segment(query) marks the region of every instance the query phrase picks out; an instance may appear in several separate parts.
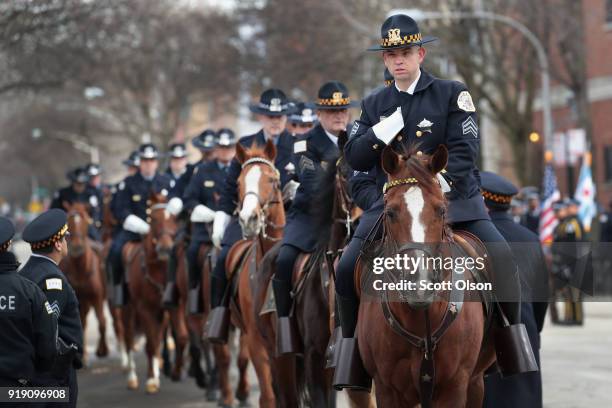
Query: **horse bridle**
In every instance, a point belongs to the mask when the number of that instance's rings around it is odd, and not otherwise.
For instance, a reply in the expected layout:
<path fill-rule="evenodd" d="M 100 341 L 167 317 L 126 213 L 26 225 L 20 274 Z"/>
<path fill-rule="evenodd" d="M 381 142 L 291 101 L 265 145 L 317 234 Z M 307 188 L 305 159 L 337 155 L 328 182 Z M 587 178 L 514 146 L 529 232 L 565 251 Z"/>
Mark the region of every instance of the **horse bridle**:
<path fill-rule="evenodd" d="M 345 213 L 345 218 L 337 218 L 333 221 L 339 223 L 344 224 L 347 231 L 347 237 L 351 236 L 351 229 L 353 222 L 351 216 L 351 212 L 353 208 L 353 201 L 350 196 L 350 195 L 346 189 L 346 178 L 342 174 L 340 167 L 342 159 L 343 158 L 339 158 L 337 162 L 337 171 L 335 179 L 335 182 L 338 187 L 339 193 L 340 202 L 340 206 L 341 210 Z"/>
<path fill-rule="evenodd" d="M 162 226 L 161 232 L 160 230 L 159 233 L 158 237 L 152 237 L 154 243 L 160 238 L 166 235 L 171 237 L 172 238 L 176 232 L 176 231 L 177 230 L 173 231 L 167 229 Z M 158 203 L 151 205 L 149 208 L 151 212 L 160 210 L 164 210 L 165 211 L 167 207 L 167 203 Z"/>
<path fill-rule="evenodd" d="M 269 236 L 266 231 L 267 226 L 273 229 L 280 229 L 284 228 L 285 224 L 279 225 L 269 220 L 269 208 L 273 205 L 282 204 L 282 201 L 276 199 L 280 190 L 280 173 L 273 162 L 264 158 L 258 157 L 253 157 L 244 162 L 241 167 L 242 171 L 248 166 L 254 164 L 264 164 L 271 168 L 274 172 L 275 176 L 272 190 L 266 200 L 262 200 L 258 193 L 251 191 L 246 192 L 240 204 L 238 211 L 240 211 L 245 198 L 249 195 L 254 195 L 259 203 L 258 216 L 263 220 L 262 237 L 271 241 L 278 241 L 283 238 L 274 238 Z"/>

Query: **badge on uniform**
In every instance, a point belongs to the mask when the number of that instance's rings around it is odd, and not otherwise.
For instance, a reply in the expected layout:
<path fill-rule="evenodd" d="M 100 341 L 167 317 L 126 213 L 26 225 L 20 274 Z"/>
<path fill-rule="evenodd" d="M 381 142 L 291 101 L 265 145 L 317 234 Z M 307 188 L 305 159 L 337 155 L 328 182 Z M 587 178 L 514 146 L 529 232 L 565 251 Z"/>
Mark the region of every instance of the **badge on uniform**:
<path fill-rule="evenodd" d="M 286 170 L 287 174 L 291 175 L 295 174 L 295 167 L 293 163 L 291 162 L 290 162 L 283 168 Z"/>
<path fill-rule="evenodd" d="M 323 170 L 327 171 L 329 164 L 327 161 L 321 161 L 321 163 L 320 164 L 323 169 Z"/>
<path fill-rule="evenodd" d="M 425 118 L 421 121 L 421 122 L 417 124 L 417 126 L 423 133 L 427 132 L 432 133 L 431 128 L 433 126 L 433 122 L 430 121 Z"/>
<path fill-rule="evenodd" d="M 294 143 L 294 153 L 299 153 L 303 152 L 307 150 L 307 143 L 305 140 L 301 140 Z"/>
<path fill-rule="evenodd" d="M 211 180 L 205 180 L 204 183 L 204 187 L 210 188 L 214 187 L 215 183 L 215 181 Z"/>
<path fill-rule="evenodd" d="M 48 290 L 62 290 L 62 280 L 58 278 L 49 278 L 51 279 L 46 279 L 45 283 L 47 291 Z"/>
<path fill-rule="evenodd" d="M 121 181 L 118 186 L 119 191 L 120 190 L 123 190 L 125 187 L 125 182 L 123 181 Z"/>
<path fill-rule="evenodd" d="M 162 188 L 161 193 L 163 196 L 167 196 L 168 195 L 168 191 L 167 189 L 163 189 Z"/>
<path fill-rule="evenodd" d="M 463 135 L 467 135 L 469 134 L 473 135 L 474 138 L 478 138 L 478 127 L 473 118 L 471 116 L 462 122 L 462 131 Z"/>
<path fill-rule="evenodd" d="M 176 181 L 173 179 L 171 179 L 169 183 L 170 187 L 170 188 L 174 188 L 176 184 Z"/>
<path fill-rule="evenodd" d="M 98 205 L 98 200 L 96 196 L 94 195 L 93 195 L 89 197 L 89 202 L 92 207 L 97 207 Z"/>
<path fill-rule="evenodd" d="M 459 95 L 457 100 L 457 104 L 459 108 L 467 112 L 475 112 L 476 110 L 472 100 L 471 96 L 468 91 L 462 91 Z"/>
<path fill-rule="evenodd" d="M 141 196 L 136 194 L 132 196 L 132 201 L 137 202 L 139 202 L 141 200 Z"/>

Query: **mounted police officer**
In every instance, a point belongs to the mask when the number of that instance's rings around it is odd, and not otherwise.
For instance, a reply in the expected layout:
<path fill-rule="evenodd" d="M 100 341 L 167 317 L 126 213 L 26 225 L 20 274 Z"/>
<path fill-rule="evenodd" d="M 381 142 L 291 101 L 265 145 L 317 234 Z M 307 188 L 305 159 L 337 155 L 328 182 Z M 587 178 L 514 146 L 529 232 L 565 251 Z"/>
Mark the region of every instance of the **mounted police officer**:
<path fill-rule="evenodd" d="M 135 175 L 139 170 L 140 160 L 138 151 L 136 150 L 131 152 L 127 159 L 123 160 L 122 163 L 126 168 L 128 174 L 127 174 L 126 178 Z M 125 177 L 122 181 L 116 184 L 112 185 L 110 190 L 111 194 L 110 203 L 110 211 L 114 218 L 116 218 L 116 199 L 120 184 L 125 181 Z M 121 225 L 116 225 L 112 232 L 112 238 L 118 233 L 121 228 Z"/>
<path fill-rule="evenodd" d="M 149 232 L 150 227 L 146 220 L 147 201 L 151 193 L 166 193 L 170 199 L 167 206 L 168 212 L 174 215 L 178 214 L 182 208 L 182 202 L 180 198 L 172 197 L 170 193 L 171 188 L 170 177 L 157 172 L 159 154 L 157 148 L 152 143 L 147 143 L 140 146 L 139 151 L 139 172 L 132 176 L 127 177 L 119 186 L 116 199 L 115 210 L 115 216 L 122 227 L 112 243 L 107 260 L 107 269 L 109 277 L 112 281 L 112 299 L 115 306 L 120 306 L 125 304 L 127 300 L 124 285 L 125 287 L 122 253 L 123 246 L 129 241 L 140 241 L 142 236 Z"/>
<path fill-rule="evenodd" d="M 53 367 L 49 373 L 37 372 L 32 382 L 34 386 L 58 386 L 69 387 L 70 402 L 59 406 L 75 407 L 77 402 L 78 392 L 77 379 L 75 369 L 82 368 L 82 356 L 84 352 L 83 335 L 78 302 L 75 293 L 68 280 L 58 266 L 61 260 L 67 256 L 68 250 L 66 239 L 68 235 L 67 216 L 62 209 L 52 209 L 41 214 L 26 226 L 23 233 L 23 240 L 30 244 L 32 251 L 32 255 L 21 271 L 21 275 L 33 282 L 45 293 L 50 308 L 58 319 L 58 356 Z"/>
<path fill-rule="evenodd" d="M 216 132 L 211 129 L 206 129 L 198 135 L 192 139 L 192 145 L 200 150 L 201 156 L 200 160 L 194 164 L 194 168 L 203 163 L 208 162 L 214 159 L 214 152 L 216 144 Z"/>
<path fill-rule="evenodd" d="M 35 284 L 17 272 L 19 265 L 15 256 L 9 249 L 15 230 L 11 221 L 4 217 L 0 217 L 0 328 L 0 386 L 7 387 L 27 386 L 34 378 L 36 371 L 47 371 L 51 369 L 55 360 L 57 352 L 57 317 L 41 289 Z"/>
<path fill-rule="evenodd" d="M 102 226 L 103 208 L 102 208 L 104 193 L 104 189 L 108 187 L 102 183 L 102 171 L 99 164 L 93 163 L 89 163 L 85 168 L 89 177 L 89 187 L 94 193 L 96 197 L 95 201 L 96 205 L 92 205 L 92 216 L 95 227 L 99 232 Z"/>
<path fill-rule="evenodd" d="M 312 217 L 311 206 L 315 205 L 319 182 L 328 165 L 335 163 L 339 159 L 338 137 L 341 131 L 345 131 L 349 121 L 349 108 L 355 106 L 345 85 L 338 81 L 331 81 L 322 85 L 319 91 L 316 106 L 319 122 L 313 129 L 301 136 L 294 144 L 295 161 L 298 165 L 298 174 L 299 186 L 287 217 L 282 244 L 276 263 L 276 272 L 272 282 L 278 319 L 277 326 L 277 354 L 293 353 L 301 351 L 296 322 L 290 314 L 291 305 L 292 275 L 295 262 L 300 252 L 314 252 L 318 239 L 317 222 Z"/>
<path fill-rule="evenodd" d="M 394 84 L 376 91 L 363 100 L 360 119 L 355 122 L 344 150 L 347 161 L 356 170 L 369 171 L 375 168 L 380 191 L 387 180 L 380 163 L 381 152 L 388 144 L 399 150 L 401 146 L 417 144 L 422 153 L 433 153 L 441 143 L 447 146 L 449 158 L 444 177 L 439 175 L 440 182 L 449 202 L 448 216 L 454 228 L 470 231 L 486 243 L 496 243 L 487 247 L 494 265 L 497 298 L 504 300 L 501 305 L 509 323 L 496 332 L 519 350 L 527 333 L 519 322 L 519 302 L 520 290 L 516 267 L 507 243 L 491 222 L 480 194 L 479 175 L 476 164 L 479 147 L 479 132 L 474 104 L 466 86 L 459 82 L 438 79 L 420 68 L 426 53 L 423 45 L 437 39 L 422 35 L 415 21 L 407 15 L 393 15 L 384 22 L 381 29 L 381 44 L 369 49 L 382 52 L 383 61 L 394 78 Z M 363 243 L 382 212 L 384 205 L 382 198 L 362 215 L 359 226 L 339 262 L 336 280 L 336 291 L 343 336 L 334 382 L 337 388 L 351 387 L 370 389 L 371 380 L 363 368 L 355 335 L 359 303 L 354 287 L 354 268 Z M 498 353 L 499 366 L 507 373 L 536 370 L 537 366 L 530 350 L 523 350 L 525 354 L 514 360 L 501 358 L 509 354 Z M 526 364 L 522 366 L 511 366 L 515 361 Z"/>
<path fill-rule="evenodd" d="M 230 164 L 234 156 L 237 139 L 233 131 L 227 128 L 219 129 L 217 134 L 215 151 L 213 160 L 202 164 L 194 171 L 194 175 L 183 197 L 186 209 L 191 212 L 190 218 L 191 224 L 191 241 L 187 251 L 189 292 L 188 299 L 189 313 L 203 313 L 203 301 L 201 297 L 201 275 L 202 265 L 198 263 L 198 253 L 202 245 L 211 243 L 210 231 L 216 212 L 219 208 L 219 203 L 223 185 L 229 169 Z"/>
<path fill-rule="evenodd" d="M 314 111 L 315 107 L 313 103 L 296 102 L 293 113 L 289 114 L 287 120 L 287 129 L 294 137 L 308 132 L 317 123 L 317 117 Z"/>
<path fill-rule="evenodd" d="M 67 173 L 67 177 L 71 181 L 71 185 L 63 188 L 57 191 L 50 206 L 52 208 L 65 209 L 65 205 L 77 202 L 83 203 L 89 205 L 89 214 L 95 222 L 89 225 L 88 230 L 88 236 L 98 243 L 101 239 L 98 227 L 101 223 L 101 210 L 102 200 L 95 188 L 89 185 L 89 175 L 86 167 L 78 167 Z"/>
<path fill-rule="evenodd" d="M 175 143 L 170 146 L 168 154 L 169 154 L 169 164 L 166 173 L 171 179 L 171 195 L 177 197 L 182 197 L 185 189 L 188 183 L 194 168 L 195 167 L 187 162 L 187 151 L 184 143 Z"/>
<path fill-rule="evenodd" d="M 233 158 L 221 194 L 218 210 L 215 214 L 211 239 L 214 245 L 221 249 L 212 274 L 212 311 L 207 326 L 209 328 L 219 328 L 226 327 L 229 320 L 229 311 L 227 307 L 228 296 L 224 296 L 227 285 L 227 280 L 225 268 L 225 260 L 232 245 L 242 238 L 241 228 L 236 217 L 232 216 L 236 209 L 238 198 L 237 180 L 241 171 L 241 164 Z M 287 115 L 291 113 L 293 109 L 284 93 L 278 89 L 268 89 L 261 94 L 259 103 L 250 106 L 250 110 L 257 115 L 258 121 L 262 124 L 262 128 L 258 133 L 241 138 L 238 143 L 249 149 L 254 143 L 264 146 L 267 140 L 271 140 L 276 144 L 277 154 L 274 163 L 280 174 L 281 187 L 284 188 L 294 176 L 295 166 L 292 160 L 294 138 L 286 130 Z M 212 341 L 226 342 L 225 331 L 207 330 L 207 337 Z M 226 301 L 223 305 L 222 299 Z"/>
<path fill-rule="evenodd" d="M 523 300 L 521 304 L 521 322 L 525 324 L 536 360 L 539 364 L 540 335 L 546 314 L 548 293 L 548 275 L 543 253 L 538 236 L 527 228 L 514 222 L 509 212 L 511 200 L 518 193 L 518 189 L 508 180 L 496 174 L 489 172 L 481 172 L 482 195 L 493 224 L 510 244 L 518 264 L 522 284 Z M 497 373 L 492 373 L 485 377 L 485 394 L 484 407 L 506 407 L 510 408 L 519 407 L 542 407 L 542 384 L 540 372 L 531 372 L 523 375 L 503 378 Z"/>

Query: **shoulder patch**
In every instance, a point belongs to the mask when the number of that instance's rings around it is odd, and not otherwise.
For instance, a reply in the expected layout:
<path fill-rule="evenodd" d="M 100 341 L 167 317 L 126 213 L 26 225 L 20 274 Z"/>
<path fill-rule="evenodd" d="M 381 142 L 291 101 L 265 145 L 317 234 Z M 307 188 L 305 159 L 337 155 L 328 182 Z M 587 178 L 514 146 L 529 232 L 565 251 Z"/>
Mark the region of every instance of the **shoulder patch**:
<path fill-rule="evenodd" d="M 118 186 L 119 191 L 120 190 L 123 190 L 125 187 L 125 182 L 123 181 L 121 181 Z"/>
<path fill-rule="evenodd" d="M 46 302 L 45 300 L 44 305 L 48 314 L 53 314 L 54 312 L 53 308 L 51 306 L 47 300 Z"/>
<path fill-rule="evenodd" d="M 305 140 L 299 140 L 301 141 L 296 141 L 294 144 L 294 153 L 299 153 L 303 152 L 307 150 L 307 141 Z"/>
<path fill-rule="evenodd" d="M 62 280 L 58 278 L 49 278 L 51 279 L 46 279 L 45 283 L 47 291 L 48 290 L 62 290 Z"/>
<path fill-rule="evenodd" d="M 470 93 L 467 91 L 462 91 L 458 96 L 457 100 L 457 104 L 459 108 L 467 112 L 475 112 L 476 110 L 471 97 Z"/>
<path fill-rule="evenodd" d="M 355 121 L 350 132 L 350 136 L 354 136 L 357 132 L 359 128 L 359 123 Z"/>

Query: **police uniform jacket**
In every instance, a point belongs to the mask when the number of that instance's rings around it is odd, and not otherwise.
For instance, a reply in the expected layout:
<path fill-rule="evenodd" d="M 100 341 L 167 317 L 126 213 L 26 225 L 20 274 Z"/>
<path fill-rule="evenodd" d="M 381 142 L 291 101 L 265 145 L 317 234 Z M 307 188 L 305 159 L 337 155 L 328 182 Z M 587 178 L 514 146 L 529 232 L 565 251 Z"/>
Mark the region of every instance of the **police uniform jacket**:
<path fill-rule="evenodd" d="M 90 214 L 94 220 L 99 223 L 101 220 L 102 193 L 95 188 L 88 185 L 83 192 L 77 193 L 70 185 L 57 191 L 54 195 L 50 208 L 55 208 L 64 209 L 63 205 L 64 201 L 70 204 L 78 202 L 82 203 L 89 204 L 90 208 Z"/>
<path fill-rule="evenodd" d="M 276 144 L 277 154 L 274 163 L 280 174 L 281 188 L 290 180 L 295 177 L 290 170 L 292 166 L 288 166 L 291 162 L 293 165 L 293 145 L 295 138 L 285 130 L 277 137 Z M 235 157 L 231 163 L 221 192 L 220 205 L 219 209 L 228 214 L 233 214 L 238 204 L 238 192 L 237 181 L 241 171 L 241 165 Z M 267 142 L 262 129 L 259 132 L 253 135 L 242 137 L 238 142 L 244 147 L 248 148 L 255 142 L 263 146 Z"/>
<path fill-rule="evenodd" d="M 539 364 L 540 335 L 544 322 L 547 306 L 547 302 L 528 302 L 535 298 L 545 300 L 547 296 L 548 275 L 538 236 L 523 226 L 514 222 L 510 214 L 505 211 L 490 211 L 491 221 L 510 245 L 514 256 L 517 262 L 522 285 L 522 297 L 527 301 L 521 302 L 521 322 L 525 324 L 528 335 L 536 360 Z M 498 373 L 485 377 L 485 396 L 483 407 L 513 407 L 532 407 L 536 408 L 542 406 L 542 384 L 540 372 L 534 372 L 502 379 Z"/>
<path fill-rule="evenodd" d="M 224 180 L 227 174 L 227 166 L 222 168 L 219 162 L 215 160 L 213 161 L 203 162 L 194 170 L 189 183 L 186 188 L 183 197 L 184 210 L 188 211 L 192 211 L 197 205 L 201 204 L 215 211 L 218 209 L 218 204 Z M 210 235 L 206 223 L 191 223 L 191 235 L 193 240 L 208 242 L 210 241 Z"/>
<path fill-rule="evenodd" d="M 396 86 L 385 87 L 365 98 L 362 102 L 360 119 L 355 122 L 345 149 L 345 156 L 349 163 L 355 170 L 366 171 L 376 168 L 377 183 L 380 191 L 387 179 L 380 163 L 380 157 L 385 144 L 377 138 L 372 128 L 378 122 L 394 113 L 397 108 L 401 106 L 404 124 L 399 136 L 392 143 L 392 147 L 401 152 L 401 146 L 409 146 L 417 144 L 417 149 L 426 154 L 432 154 L 441 143 L 447 146 L 449 153 L 449 160 L 444 175 L 450 182 L 452 191 L 446 194 L 449 201 L 448 217 L 451 223 L 484 219 L 489 219 L 480 191 L 480 182 L 477 162 L 479 147 L 479 136 L 476 113 L 465 85 L 456 81 L 438 79 L 421 69 L 421 74 L 413 94 L 398 91 Z M 382 198 L 370 209 L 374 214 L 364 214 L 367 218 L 376 217 L 383 210 Z M 356 235 L 365 234 L 357 230 Z M 362 226 L 371 224 L 362 222 Z"/>
<path fill-rule="evenodd" d="M 58 318 L 58 336 L 68 345 L 73 344 L 77 346 L 78 352 L 81 356 L 83 352 L 83 332 L 79 312 L 79 305 L 75 293 L 68 280 L 56 264 L 49 258 L 33 254 L 25 265 L 21 271 L 21 275 L 35 283 L 44 293 L 51 308 Z"/>
<path fill-rule="evenodd" d="M 159 193 L 165 190 L 168 195 L 168 199 L 172 198 L 170 183 L 170 177 L 164 174 L 156 173 L 152 180 L 146 180 L 140 173 L 127 177 L 119 186 L 114 206 L 115 208 L 115 215 L 120 225 L 124 223 L 125 218 L 132 214 L 146 221 L 147 216 L 146 211 L 148 206 L 147 202 L 152 192 Z"/>
<path fill-rule="evenodd" d="M 171 188 L 170 191 L 170 195 L 174 197 L 183 197 L 186 188 L 189 183 L 191 177 L 194 170 L 195 166 L 191 164 L 187 164 L 185 171 L 180 176 L 176 177 L 174 176 L 169 167 L 166 171 L 166 175 L 170 178 L 170 184 Z"/>
<path fill-rule="evenodd" d="M 17 264 L 11 267 L 3 262 L 9 257 L 14 258 L 13 253 L 0 253 L 0 380 L 32 380 L 36 370 L 45 371 L 51 368 L 57 353 L 57 317 L 42 291 L 36 284 L 17 273 Z"/>
<path fill-rule="evenodd" d="M 378 171 L 374 168 L 368 172 L 353 171 L 349 177 L 349 193 L 355 204 L 364 211 L 366 211 L 372 207 L 378 200 L 382 198 L 382 192 L 378 187 L 376 172 Z"/>
<path fill-rule="evenodd" d="M 314 250 L 318 239 L 317 223 L 313 218 L 312 208 L 313 202 L 316 207 L 317 193 L 320 181 L 329 164 L 334 165 L 340 154 L 338 147 L 327 135 L 321 124 L 317 125 L 303 135 L 295 143 L 294 148 L 298 171 L 297 176 L 300 184 L 288 214 L 287 221 L 283 237 L 283 244 L 288 244 L 297 247 L 303 251 L 310 252 Z"/>

